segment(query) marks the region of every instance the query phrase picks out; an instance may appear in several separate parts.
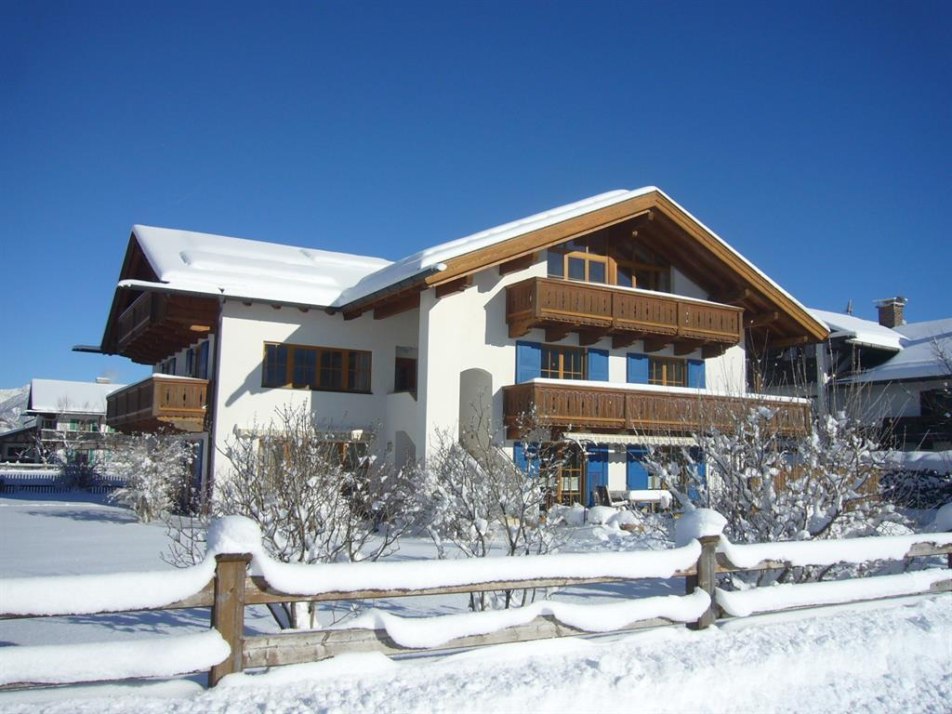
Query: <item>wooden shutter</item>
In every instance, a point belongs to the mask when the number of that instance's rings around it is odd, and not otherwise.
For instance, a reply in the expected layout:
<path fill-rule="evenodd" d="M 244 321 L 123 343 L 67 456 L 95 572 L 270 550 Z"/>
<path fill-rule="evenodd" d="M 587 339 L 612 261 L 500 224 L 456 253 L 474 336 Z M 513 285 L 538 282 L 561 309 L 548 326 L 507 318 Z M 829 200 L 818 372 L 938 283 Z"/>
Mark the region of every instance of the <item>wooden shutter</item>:
<path fill-rule="evenodd" d="M 609 377 L 608 372 L 608 352 L 605 350 L 589 349 L 587 353 L 587 368 L 588 370 L 587 379 L 595 381 L 608 381 Z"/>
<path fill-rule="evenodd" d="M 640 447 L 633 447 L 629 446 L 627 449 L 627 462 L 626 485 L 629 490 L 644 490 L 649 488 L 649 475 L 644 463 L 644 458 L 647 453 L 647 449 Z"/>
<path fill-rule="evenodd" d="M 541 345 L 538 343 L 520 341 L 516 343 L 516 383 L 522 383 L 541 376 Z"/>
<path fill-rule="evenodd" d="M 647 384 L 649 381 L 649 359 L 647 355 L 641 354 L 627 354 L 627 382 L 635 384 Z"/>
<path fill-rule="evenodd" d="M 703 360 L 688 360 L 687 368 L 688 372 L 688 387 L 690 387 L 702 389 L 706 387 L 705 364 Z"/>

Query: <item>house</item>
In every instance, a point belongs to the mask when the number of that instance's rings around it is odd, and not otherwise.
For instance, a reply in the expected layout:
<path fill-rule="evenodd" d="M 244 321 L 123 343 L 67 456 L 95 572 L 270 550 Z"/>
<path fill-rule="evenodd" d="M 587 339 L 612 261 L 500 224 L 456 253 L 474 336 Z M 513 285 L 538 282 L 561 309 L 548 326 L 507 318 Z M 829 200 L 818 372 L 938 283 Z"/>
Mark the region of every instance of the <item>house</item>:
<path fill-rule="evenodd" d="M 905 298 L 893 297 L 877 302 L 878 320 L 868 320 L 851 315 L 813 309 L 810 313 L 830 329 L 829 339 L 821 345 L 796 346 L 774 351 L 768 358 L 767 380 L 773 393 L 806 396 L 816 400 L 821 411 L 845 410 L 864 422 L 881 425 L 884 441 L 903 450 L 952 450 L 952 318 L 907 324 L 904 318 Z"/>
<path fill-rule="evenodd" d="M 23 413 L 24 423 L 18 428 L 0 435 L 3 461 L 34 463 L 48 462 L 52 455 L 58 455 L 64 463 L 93 465 L 102 463 L 107 457 L 103 448 L 105 435 L 112 429 L 106 424 L 106 399 L 110 393 L 125 386 L 105 381 L 88 382 L 42 379 L 33 379 L 30 384 L 26 407 Z"/>
<path fill-rule="evenodd" d="M 173 428 L 198 445 L 206 485 L 220 467 L 215 465 L 215 451 L 267 424 L 281 406 L 303 406 L 331 424 L 343 448 L 367 442 L 371 434 L 381 455 L 400 465 L 425 459 L 440 432 L 468 434 L 473 423 L 500 425 L 485 434 L 527 467 L 542 451 L 536 445 L 556 445 L 560 454 L 556 492 L 562 501 L 588 501 L 598 485 L 619 489 L 653 487 L 640 461 L 647 443 L 689 443 L 690 436 L 716 411 L 735 412 L 764 397 L 747 388 L 747 357 L 766 349 L 822 342 L 828 329 L 779 286 L 658 188 L 602 194 L 426 249 L 397 261 L 148 226 L 133 227 L 100 346 L 87 348 L 153 366 L 151 377 L 108 395 L 107 423 L 124 431 Z M 803 429 L 809 416 L 808 401 L 772 397 L 782 428 Z"/>

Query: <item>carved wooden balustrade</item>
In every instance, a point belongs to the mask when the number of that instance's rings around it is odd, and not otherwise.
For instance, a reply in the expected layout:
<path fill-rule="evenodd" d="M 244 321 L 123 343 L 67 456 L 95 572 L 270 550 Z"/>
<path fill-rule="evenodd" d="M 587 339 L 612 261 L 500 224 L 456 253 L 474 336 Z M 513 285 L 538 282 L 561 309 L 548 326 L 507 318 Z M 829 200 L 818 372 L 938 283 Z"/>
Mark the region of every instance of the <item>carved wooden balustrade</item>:
<path fill-rule="evenodd" d="M 107 423 L 112 427 L 124 432 L 139 431 L 152 431 L 164 427 L 170 427 L 181 431 L 198 432 L 203 430 L 209 390 L 208 380 L 154 374 L 142 381 L 112 393 L 107 398 Z"/>
<path fill-rule="evenodd" d="M 740 397 L 657 389 L 641 390 L 628 388 L 583 386 L 567 380 L 563 383 L 533 382 L 503 387 L 504 412 L 508 438 L 520 438 L 527 428 L 536 426 L 579 429 L 626 430 L 649 434 L 688 434 L 713 428 L 727 431 L 751 409 L 764 406 L 775 412 L 773 424 L 780 434 L 793 435 L 806 433 L 811 417 L 811 407 L 808 402 L 785 400 L 759 395 Z"/>
<path fill-rule="evenodd" d="M 666 344 L 674 344 L 676 353 L 686 353 L 702 346 L 710 357 L 740 342 L 742 335 L 742 309 L 669 295 L 566 280 L 534 277 L 507 287 L 507 321 L 510 337 L 521 337 L 534 327 L 549 330 L 556 339 L 570 331 L 580 332 L 583 345 L 611 334 L 615 347 L 629 345 L 636 339 L 651 339 L 653 349 L 659 349 Z"/>

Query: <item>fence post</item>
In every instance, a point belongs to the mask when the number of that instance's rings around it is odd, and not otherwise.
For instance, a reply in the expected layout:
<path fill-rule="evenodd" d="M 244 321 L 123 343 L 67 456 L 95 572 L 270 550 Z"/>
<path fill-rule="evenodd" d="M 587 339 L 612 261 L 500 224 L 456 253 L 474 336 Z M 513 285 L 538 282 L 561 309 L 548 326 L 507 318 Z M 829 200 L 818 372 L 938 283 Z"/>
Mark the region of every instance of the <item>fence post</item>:
<path fill-rule="evenodd" d="M 249 554 L 217 554 L 216 559 L 216 568 L 214 582 L 214 602 L 211 613 L 211 624 L 221 635 L 231 648 L 229 656 L 222 662 L 212 667 L 208 675 L 208 687 L 214 687 L 227 674 L 242 671 L 244 615 L 244 597 L 247 566 L 253 557 Z"/>
<path fill-rule="evenodd" d="M 686 577 L 686 590 L 688 595 L 699 588 L 708 593 L 711 601 L 707 610 L 700 616 L 696 622 L 688 625 L 691 629 L 705 629 L 715 622 L 717 615 L 717 606 L 715 602 L 716 572 L 717 565 L 716 556 L 716 549 L 720 539 L 718 534 L 698 537 L 702 550 L 697 562 L 696 575 Z"/>

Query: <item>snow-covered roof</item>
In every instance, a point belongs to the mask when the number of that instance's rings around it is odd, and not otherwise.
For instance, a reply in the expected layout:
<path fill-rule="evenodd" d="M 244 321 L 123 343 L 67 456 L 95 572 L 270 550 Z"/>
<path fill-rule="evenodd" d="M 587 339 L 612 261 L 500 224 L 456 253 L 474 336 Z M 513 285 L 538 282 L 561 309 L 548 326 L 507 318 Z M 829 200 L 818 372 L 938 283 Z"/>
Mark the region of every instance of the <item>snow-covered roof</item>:
<path fill-rule="evenodd" d="M 286 303 L 327 306 L 335 304 L 343 291 L 369 275 L 391 264 L 383 259 L 189 231 L 137 225 L 132 228 L 142 250 L 163 286 L 174 290 L 229 297 L 237 297 Z M 123 281 L 120 285 L 143 287 L 144 283 L 137 281 Z"/>
<path fill-rule="evenodd" d="M 531 232 L 659 189 L 646 187 L 635 190 L 617 190 L 604 193 L 542 212 L 428 248 L 397 261 L 364 279 L 342 295 L 339 304 L 346 304 L 362 298 L 426 271 L 440 268 L 445 261 Z"/>
<path fill-rule="evenodd" d="M 851 377 L 844 381 L 865 383 L 870 382 L 888 382 L 906 380 L 952 377 L 952 317 L 938 320 L 907 324 L 893 328 L 901 337 L 901 351 L 882 364 Z"/>
<path fill-rule="evenodd" d="M 650 186 L 632 190 L 614 190 L 427 248 L 395 262 L 379 258 L 326 251 L 209 234 L 137 225 L 133 231 L 164 290 L 267 301 L 279 303 L 341 308 L 392 287 L 444 269 L 447 261 L 612 205 L 654 192 L 663 196 L 758 275 L 774 289 L 806 312 L 799 302 L 677 203 L 657 188 Z M 159 286 L 138 280 L 122 280 L 118 286 L 141 289 Z"/>
<path fill-rule="evenodd" d="M 28 411 L 36 413 L 47 413 L 104 414 L 106 410 L 106 395 L 125 386 L 120 384 L 40 379 L 32 379 L 31 384 Z"/>
<path fill-rule="evenodd" d="M 164 289 L 210 295 L 319 306 L 340 307 L 427 272 L 441 269 L 444 261 L 657 189 L 649 187 L 635 191 L 612 191 L 428 248 L 395 262 L 380 258 L 328 251 L 190 231 L 135 225 L 133 232 Z M 119 286 L 146 289 L 150 284 L 137 280 L 123 280 Z"/>
<path fill-rule="evenodd" d="M 902 349 L 901 344 L 902 335 L 897 331 L 881 325 L 877 322 L 860 318 L 850 315 L 810 308 L 809 312 L 816 319 L 825 324 L 830 331 L 830 338 L 845 337 L 847 342 L 854 344 L 897 352 Z"/>

